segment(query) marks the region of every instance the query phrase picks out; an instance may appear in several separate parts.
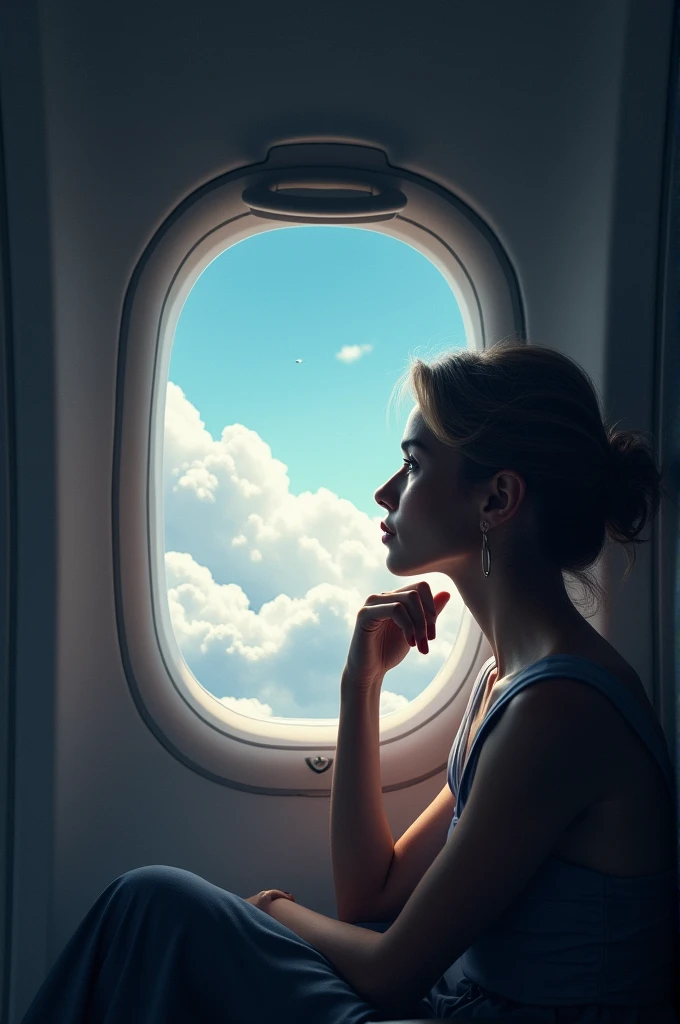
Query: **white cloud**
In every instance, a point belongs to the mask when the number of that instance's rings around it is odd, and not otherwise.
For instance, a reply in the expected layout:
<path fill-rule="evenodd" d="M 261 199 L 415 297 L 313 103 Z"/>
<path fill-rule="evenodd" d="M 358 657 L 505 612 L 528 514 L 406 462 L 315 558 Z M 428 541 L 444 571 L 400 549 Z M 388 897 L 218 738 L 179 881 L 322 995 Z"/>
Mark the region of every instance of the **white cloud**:
<path fill-rule="evenodd" d="M 262 702 L 255 698 L 237 698 L 228 696 L 220 698 L 220 703 L 233 710 L 248 717 L 263 718 L 272 718 L 273 712 L 271 705 Z M 393 693 L 382 688 L 380 696 L 379 711 L 380 717 L 400 709 L 408 704 L 408 699 L 402 695 Z"/>
<path fill-rule="evenodd" d="M 251 717 L 261 718 L 272 716 L 272 709 L 270 705 L 262 703 L 256 698 L 236 698 L 227 696 L 220 699 L 222 704 L 239 713 Z"/>
<path fill-rule="evenodd" d="M 382 688 L 380 698 L 379 712 L 380 716 L 393 712 L 400 709 L 409 703 L 409 699 L 402 695 L 391 692 Z"/>
<path fill-rule="evenodd" d="M 336 355 L 336 359 L 346 364 L 355 362 L 362 358 L 363 355 L 372 351 L 373 346 L 369 344 L 359 345 L 345 345 Z"/>
<path fill-rule="evenodd" d="M 258 717 L 338 717 L 340 679 L 359 608 L 369 594 L 392 590 L 424 578 L 435 592 L 446 588 L 453 596 L 438 620 L 437 640 L 430 642 L 430 654 L 422 657 L 415 648 L 390 675 L 381 696 L 381 715 L 396 710 L 418 694 L 430 682 L 449 653 L 457 632 L 462 604 L 448 577 L 435 573 L 396 578 L 387 571 L 379 524 L 382 512 L 371 517 L 326 488 L 292 495 L 286 466 L 272 456 L 271 449 L 257 433 L 238 423 L 225 427 L 219 440 L 214 440 L 179 387 L 168 382 L 164 463 L 166 547 L 165 566 L 171 619 L 182 655 L 198 680 L 229 708 Z"/>

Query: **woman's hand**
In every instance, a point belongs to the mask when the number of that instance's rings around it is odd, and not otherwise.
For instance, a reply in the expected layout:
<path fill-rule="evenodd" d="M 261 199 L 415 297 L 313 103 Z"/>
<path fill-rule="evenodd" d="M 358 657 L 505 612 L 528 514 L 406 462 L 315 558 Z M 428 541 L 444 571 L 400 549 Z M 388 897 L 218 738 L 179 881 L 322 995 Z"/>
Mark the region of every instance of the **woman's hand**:
<path fill-rule="evenodd" d="M 246 898 L 246 902 L 251 904 L 268 913 L 272 903 L 279 898 L 285 898 L 295 903 L 294 897 L 291 894 L 279 889 L 271 889 L 262 891 L 254 896 Z"/>
<path fill-rule="evenodd" d="M 429 651 L 427 641 L 435 639 L 437 617 L 450 598 L 450 593 L 440 592 L 434 598 L 427 582 L 421 581 L 390 592 L 370 596 L 359 612 L 346 663 L 346 671 L 353 685 L 371 686 L 381 682 L 386 672 L 397 665 L 405 658 L 410 646 L 418 645 L 420 651 L 425 654 Z"/>

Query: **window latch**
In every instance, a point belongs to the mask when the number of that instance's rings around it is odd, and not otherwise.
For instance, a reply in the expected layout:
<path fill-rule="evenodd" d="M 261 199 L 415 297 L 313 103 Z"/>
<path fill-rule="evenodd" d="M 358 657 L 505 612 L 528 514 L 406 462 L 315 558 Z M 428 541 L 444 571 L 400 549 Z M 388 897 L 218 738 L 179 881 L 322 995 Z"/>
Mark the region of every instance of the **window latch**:
<path fill-rule="evenodd" d="M 312 770 L 317 773 L 322 773 L 329 769 L 333 762 L 332 757 L 331 759 L 319 756 L 313 758 L 309 757 L 305 758 L 305 761 Z"/>

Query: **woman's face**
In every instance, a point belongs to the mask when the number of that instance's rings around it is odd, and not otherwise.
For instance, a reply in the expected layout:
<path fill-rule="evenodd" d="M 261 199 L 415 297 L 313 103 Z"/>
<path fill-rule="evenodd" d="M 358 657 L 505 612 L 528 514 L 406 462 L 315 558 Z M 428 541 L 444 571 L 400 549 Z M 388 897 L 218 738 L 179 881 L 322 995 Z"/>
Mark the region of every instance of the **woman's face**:
<path fill-rule="evenodd" d="M 398 576 L 437 571 L 455 575 L 455 565 L 461 558 L 478 557 L 481 542 L 480 507 L 483 503 L 483 487 L 470 485 L 461 479 L 461 457 L 455 450 L 444 445 L 430 432 L 416 406 L 409 417 L 402 442 L 404 465 L 394 476 L 375 492 L 375 499 L 386 511 L 383 521 L 395 534 L 385 542 L 388 571 Z"/>

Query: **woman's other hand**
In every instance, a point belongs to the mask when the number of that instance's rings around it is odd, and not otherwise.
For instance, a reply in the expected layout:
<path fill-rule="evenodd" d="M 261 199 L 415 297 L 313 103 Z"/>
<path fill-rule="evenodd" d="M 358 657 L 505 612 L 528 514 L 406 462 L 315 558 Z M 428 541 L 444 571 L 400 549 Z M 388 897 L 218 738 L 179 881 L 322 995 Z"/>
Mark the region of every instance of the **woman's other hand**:
<path fill-rule="evenodd" d="M 381 682 L 386 672 L 397 665 L 405 658 L 410 646 L 417 646 L 423 655 L 429 652 L 428 639 L 435 640 L 437 617 L 452 595 L 443 591 L 433 597 L 429 583 L 421 581 L 393 591 L 368 597 L 365 604 L 359 611 L 346 662 L 346 672 L 354 686 L 371 686 Z"/>
<path fill-rule="evenodd" d="M 285 898 L 295 903 L 294 897 L 289 893 L 279 889 L 270 889 L 264 890 L 252 897 L 246 898 L 246 902 L 251 904 L 266 912 L 273 902 L 280 898 Z"/>

